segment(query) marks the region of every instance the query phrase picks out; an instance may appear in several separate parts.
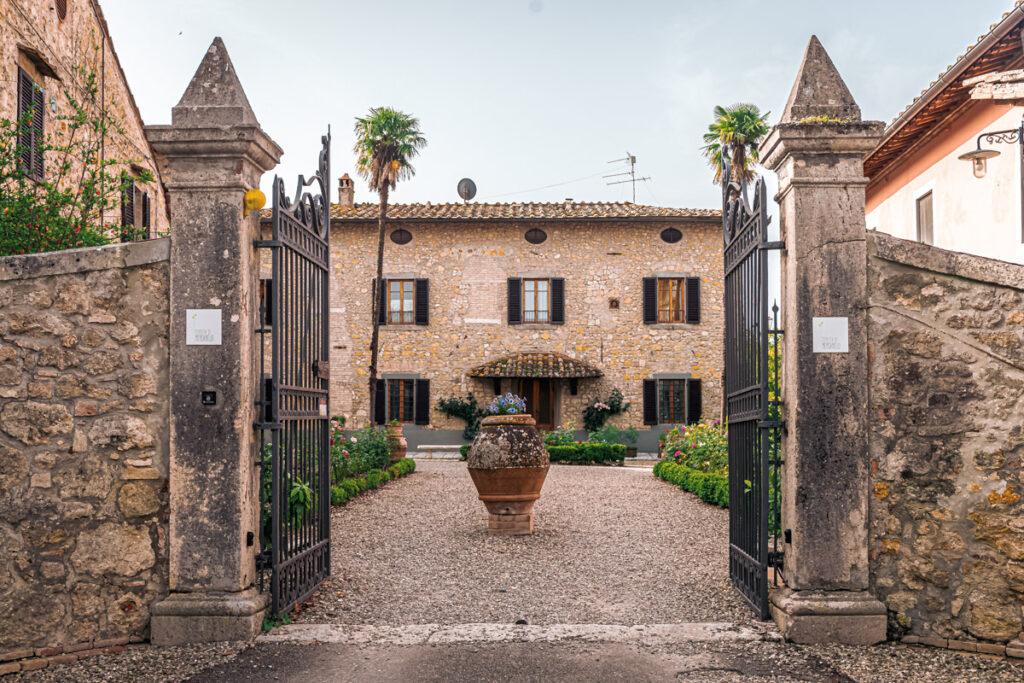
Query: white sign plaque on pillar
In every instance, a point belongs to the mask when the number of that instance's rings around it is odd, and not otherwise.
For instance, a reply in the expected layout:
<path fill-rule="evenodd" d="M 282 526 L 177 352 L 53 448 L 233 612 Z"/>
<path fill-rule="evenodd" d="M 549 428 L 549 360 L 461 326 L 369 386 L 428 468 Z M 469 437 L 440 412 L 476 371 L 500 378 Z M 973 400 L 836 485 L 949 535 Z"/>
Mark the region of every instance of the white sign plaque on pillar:
<path fill-rule="evenodd" d="M 186 345 L 213 345 L 218 346 L 222 344 L 222 322 L 221 309 L 186 309 Z"/>
<path fill-rule="evenodd" d="M 812 349 L 814 353 L 848 353 L 849 349 L 848 338 L 848 317 L 813 317 L 812 322 Z"/>

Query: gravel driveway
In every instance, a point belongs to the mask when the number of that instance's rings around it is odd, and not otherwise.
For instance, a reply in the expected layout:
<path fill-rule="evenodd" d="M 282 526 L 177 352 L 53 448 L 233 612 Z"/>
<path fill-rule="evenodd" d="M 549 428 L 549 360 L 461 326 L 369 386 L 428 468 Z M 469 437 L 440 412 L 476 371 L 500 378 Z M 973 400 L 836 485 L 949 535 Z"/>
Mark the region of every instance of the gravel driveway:
<path fill-rule="evenodd" d="M 749 622 L 754 616 L 728 584 L 728 511 L 709 506 L 652 476 L 650 469 L 553 465 L 535 509 L 535 533 L 527 537 L 488 536 L 485 507 L 479 501 L 464 462 L 420 461 L 416 473 L 333 511 L 332 580 L 320 589 L 299 621 L 359 624 L 510 622 L 525 618 L 530 624 L 583 623 L 639 624 L 715 621 Z"/>

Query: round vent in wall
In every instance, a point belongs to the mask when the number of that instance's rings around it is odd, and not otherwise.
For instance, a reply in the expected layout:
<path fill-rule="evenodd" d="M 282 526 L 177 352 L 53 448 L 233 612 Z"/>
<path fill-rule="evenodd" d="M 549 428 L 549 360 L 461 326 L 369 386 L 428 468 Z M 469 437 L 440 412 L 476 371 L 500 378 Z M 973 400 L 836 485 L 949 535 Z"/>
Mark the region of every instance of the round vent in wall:
<path fill-rule="evenodd" d="M 408 244 L 412 239 L 412 234 L 403 228 L 400 228 L 395 230 L 391 233 L 390 238 L 394 243 L 401 245 Z"/>
<path fill-rule="evenodd" d="M 547 233 L 538 228 L 532 228 L 525 233 L 525 239 L 532 244 L 539 244 L 544 242 L 547 238 Z"/>
<path fill-rule="evenodd" d="M 678 242 L 682 239 L 682 235 L 681 231 L 675 228 L 667 228 L 661 232 L 660 236 L 663 241 L 667 243 L 673 244 Z"/>
<path fill-rule="evenodd" d="M 59 18 L 62 22 L 66 17 L 68 0 L 55 0 L 54 7 Z"/>

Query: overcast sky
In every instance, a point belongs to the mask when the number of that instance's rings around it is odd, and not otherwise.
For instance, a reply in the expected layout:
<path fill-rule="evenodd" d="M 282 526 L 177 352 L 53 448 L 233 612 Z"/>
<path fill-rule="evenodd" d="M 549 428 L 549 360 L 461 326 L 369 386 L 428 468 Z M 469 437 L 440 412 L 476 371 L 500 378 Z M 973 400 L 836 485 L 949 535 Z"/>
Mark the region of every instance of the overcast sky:
<path fill-rule="evenodd" d="M 418 117 L 429 144 L 415 164 L 417 175 L 392 194 L 392 202 L 457 202 L 456 185 L 461 177 L 472 177 L 478 188 L 477 201 L 629 201 L 630 185 L 607 186 L 601 176 L 626 169 L 608 161 L 635 154 L 638 173 L 652 179 L 636 186 L 638 203 L 686 207 L 718 207 L 720 197 L 698 148 L 715 106 L 748 100 L 771 112 L 774 123 L 788 95 L 810 34 L 818 34 L 868 119 L 890 120 L 1012 5 L 1010 0 L 864 0 L 842 3 L 808 0 L 710 2 L 637 0 L 422 0 L 364 1 L 175 0 L 171 2 L 101 0 L 116 49 L 146 123 L 170 123 L 170 108 L 178 101 L 214 36 L 223 37 L 260 124 L 286 150 L 278 171 L 291 186 L 297 173 L 313 171 L 321 134 L 330 123 L 333 134 L 331 197 L 336 201 L 337 176 L 354 170 L 352 121 L 373 106 L 392 106 Z M 355 201 L 376 201 L 359 179 Z M 267 191 L 274 172 L 263 179 Z"/>

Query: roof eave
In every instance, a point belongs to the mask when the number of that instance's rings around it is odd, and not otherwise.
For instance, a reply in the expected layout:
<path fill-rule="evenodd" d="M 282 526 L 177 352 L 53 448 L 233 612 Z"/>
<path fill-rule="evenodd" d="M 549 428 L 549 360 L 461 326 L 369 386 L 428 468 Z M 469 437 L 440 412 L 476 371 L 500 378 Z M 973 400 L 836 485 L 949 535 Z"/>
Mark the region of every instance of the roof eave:
<path fill-rule="evenodd" d="M 459 217 L 437 218 L 409 217 L 388 217 L 387 222 L 393 223 L 472 223 L 493 222 L 510 223 L 541 222 L 545 223 L 558 222 L 598 222 L 613 223 L 630 222 L 647 223 L 654 222 L 677 223 L 681 222 L 692 223 L 721 223 L 723 217 L 719 216 L 641 216 L 619 217 L 523 217 L 519 218 L 499 217 Z M 344 218 L 332 217 L 331 221 L 332 225 L 359 223 L 376 224 L 377 218 Z"/>
<path fill-rule="evenodd" d="M 885 129 L 882 139 L 875 148 L 866 158 L 870 157 L 885 146 L 892 138 L 908 124 L 952 82 L 961 77 L 963 73 L 990 48 L 1009 33 L 1024 17 L 1024 5 L 1015 5 L 1000 22 L 956 63 L 919 97 Z"/>

